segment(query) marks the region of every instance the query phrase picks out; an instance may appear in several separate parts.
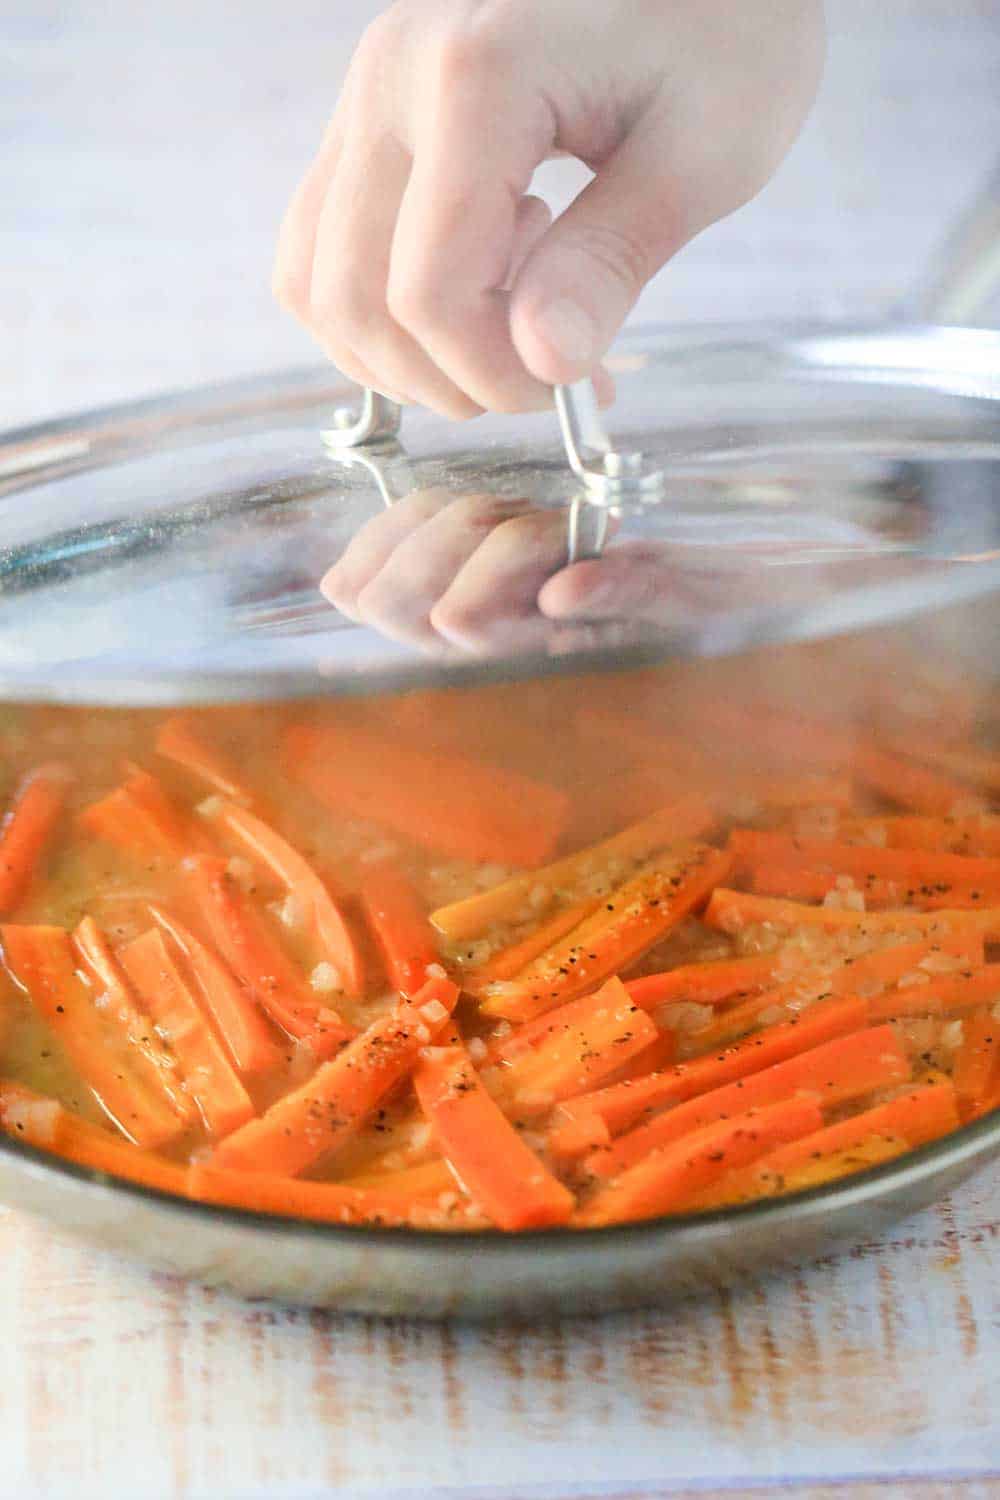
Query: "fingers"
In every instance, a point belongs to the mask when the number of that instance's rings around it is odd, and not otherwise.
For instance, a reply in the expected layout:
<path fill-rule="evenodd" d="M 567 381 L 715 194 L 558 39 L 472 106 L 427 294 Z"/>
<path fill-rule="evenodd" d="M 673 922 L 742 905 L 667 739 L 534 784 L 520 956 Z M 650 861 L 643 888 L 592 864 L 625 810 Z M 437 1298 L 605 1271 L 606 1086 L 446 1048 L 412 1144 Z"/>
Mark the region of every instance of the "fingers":
<path fill-rule="evenodd" d="M 664 164 L 664 133 L 650 121 L 637 129 L 605 164 L 594 180 L 542 238 L 524 263 L 513 287 L 510 312 L 512 341 L 523 363 L 538 380 L 552 384 L 571 383 L 586 376 L 605 353 L 647 281 L 679 249 L 692 232 Z"/>
<path fill-rule="evenodd" d="M 350 373 L 361 364 L 373 374 L 369 383 L 403 401 L 415 402 L 459 421 L 478 414 L 480 408 L 433 363 L 412 337 L 393 320 L 387 306 L 387 288 L 392 240 L 399 208 L 410 174 L 410 155 L 391 133 L 370 134 L 362 96 L 325 198 L 316 233 L 310 292 L 310 319 L 312 330 L 336 364 Z"/>
<path fill-rule="evenodd" d="M 551 391 L 528 373 L 511 340 L 506 283 L 514 256 L 519 207 L 536 166 L 546 157 L 553 141 L 554 123 L 542 98 L 528 86 L 525 64 L 473 36 L 441 50 L 436 77 L 428 80 L 427 116 L 417 124 L 413 167 L 401 205 L 392 251 L 388 288 L 389 310 L 449 378 L 483 407 L 504 411 L 540 409 L 551 405 Z"/>
<path fill-rule="evenodd" d="M 579 562 L 552 574 L 538 592 L 538 608 L 547 619 L 560 622 L 621 620 L 649 623 L 665 629 L 689 625 L 707 611 L 734 606 L 734 580 L 730 575 L 703 571 L 684 566 L 673 549 L 646 543 L 626 542 L 598 558 Z"/>
<path fill-rule="evenodd" d="M 358 606 L 359 595 L 376 576 L 399 544 L 412 534 L 427 520 L 455 501 L 454 493 L 443 489 L 417 490 L 375 516 L 358 531 L 336 564 L 328 570 L 320 586 L 325 597 L 348 617 L 360 621 L 362 616 Z"/>
<path fill-rule="evenodd" d="M 532 510 L 495 528 L 464 566 L 431 612 L 430 621 L 436 631 L 452 644 L 467 652 L 543 650 L 552 634 L 550 622 L 539 613 L 537 599 L 544 582 L 565 560 L 567 540 L 565 512 Z"/>

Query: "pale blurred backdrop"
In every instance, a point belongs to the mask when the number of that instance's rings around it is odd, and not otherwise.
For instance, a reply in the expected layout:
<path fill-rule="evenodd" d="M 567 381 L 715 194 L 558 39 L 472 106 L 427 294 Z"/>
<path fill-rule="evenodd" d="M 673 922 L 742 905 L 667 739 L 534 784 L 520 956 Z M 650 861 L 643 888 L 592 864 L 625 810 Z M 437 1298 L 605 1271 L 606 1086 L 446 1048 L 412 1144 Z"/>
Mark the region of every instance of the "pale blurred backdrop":
<path fill-rule="evenodd" d="M 4 341 L 0 428 L 127 397 L 314 360 L 314 346 L 270 301 L 269 278 L 273 239 L 287 198 L 329 115 L 355 39 L 380 7 L 372 0 L 0 0 L 0 324 Z M 690 246 L 645 293 L 636 316 L 644 320 L 880 316 L 907 294 L 946 227 L 1000 155 L 1000 0 L 829 0 L 831 51 L 823 92 L 807 131 L 775 181 L 755 203 Z M 573 163 L 544 168 L 542 189 L 556 205 L 583 180 Z"/>

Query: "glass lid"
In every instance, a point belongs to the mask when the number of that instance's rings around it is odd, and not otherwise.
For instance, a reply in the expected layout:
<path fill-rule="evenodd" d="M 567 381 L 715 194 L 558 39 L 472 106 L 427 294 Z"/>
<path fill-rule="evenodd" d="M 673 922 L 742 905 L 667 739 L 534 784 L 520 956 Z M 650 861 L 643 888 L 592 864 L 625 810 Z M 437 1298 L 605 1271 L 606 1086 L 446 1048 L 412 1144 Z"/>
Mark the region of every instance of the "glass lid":
<path fill-rule="evenodd" d="M 971 329 L 640 330 L 622 339 L 609 362 L 617 380 L 617 403 L 606 416 L 617 450 L 638 450 L 663 478 L 653 489 L 584 486 L 570 468 L 554 411 L 520 418 L 489 415 L 464 426 L 408 409 L 397 438 L 337 451 L 322 441 L 337 408 L 360 397 L 331 371 L 296 373 L 107 410 L 9 434 L 0 446 L 0 691 L 6 698 L 139 704 L 371 691 L 458 679 L 514 676 L 737 651 L 757 644 L 838 633 L 991 593 L 1000 587 L 1000 334 Z M 320 582 L 349 547 L 347 559 L 321 593 Z"/>

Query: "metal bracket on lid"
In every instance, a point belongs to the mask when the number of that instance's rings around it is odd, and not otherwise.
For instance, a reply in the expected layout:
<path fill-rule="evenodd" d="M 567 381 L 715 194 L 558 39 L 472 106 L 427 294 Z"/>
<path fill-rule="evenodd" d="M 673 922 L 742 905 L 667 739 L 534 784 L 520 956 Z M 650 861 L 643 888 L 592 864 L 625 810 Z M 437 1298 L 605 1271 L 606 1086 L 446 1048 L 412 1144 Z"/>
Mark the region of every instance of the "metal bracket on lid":
<path fill-rule="evenodd" d="M 600 556 L 607 538 L 610 518 L 627 502 L 652 502 L 663 497 L 664 476 L 662 471 L 648 467 L 642 452 L 620 452 L 614 448 L 604 427 L 595 391 L 590 379 L 568 386 L 556 386 L 555 401 L 568 462 L 573 472 L 583 483 L 584 489 L 573 501 L 569 512 L 568 559 L 570 563 Z"/>
<path fill-rule="evenodd" d="M 384 504 L 389 507 L 413 491 L 416 485 L 407 454 L 397 439 L 402 417 L 402 406 L 374 391 L 365 388 L 359 412 L 347 406 L 338 408 L 333 412 L 333 426 L 321 432 L 321 439 L 329 455 L 347 466 L 361 466 L 374 478 Z"/>

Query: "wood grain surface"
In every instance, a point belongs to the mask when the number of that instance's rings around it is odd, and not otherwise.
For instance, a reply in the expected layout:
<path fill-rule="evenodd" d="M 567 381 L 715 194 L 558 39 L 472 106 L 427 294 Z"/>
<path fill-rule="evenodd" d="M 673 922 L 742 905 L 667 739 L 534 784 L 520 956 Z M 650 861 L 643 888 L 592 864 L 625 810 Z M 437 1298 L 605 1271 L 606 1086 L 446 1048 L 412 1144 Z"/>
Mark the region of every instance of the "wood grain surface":
<path fill-rule="evenodd" d="M 8 1209 L 0 1213 L 0 1409 L 1 1495 L 86 1500 L 123 1496 L 160 1500 L 357 1495 L 387 1500 L 419 1495 L 515 1500 L 729 1493 L 791 1484 L 797 1495 L 881 1496 L 890 1480 L 906 1498 L 1000 1495 L 1000 1174 L 988 1172 L 947 1201 L 844 1256 L 734 1293 L 687 1301 L 664 1311 L 520 1328 L 441 1327 L 255 1304 L 144 1271 L 62 1239 Z"/>

